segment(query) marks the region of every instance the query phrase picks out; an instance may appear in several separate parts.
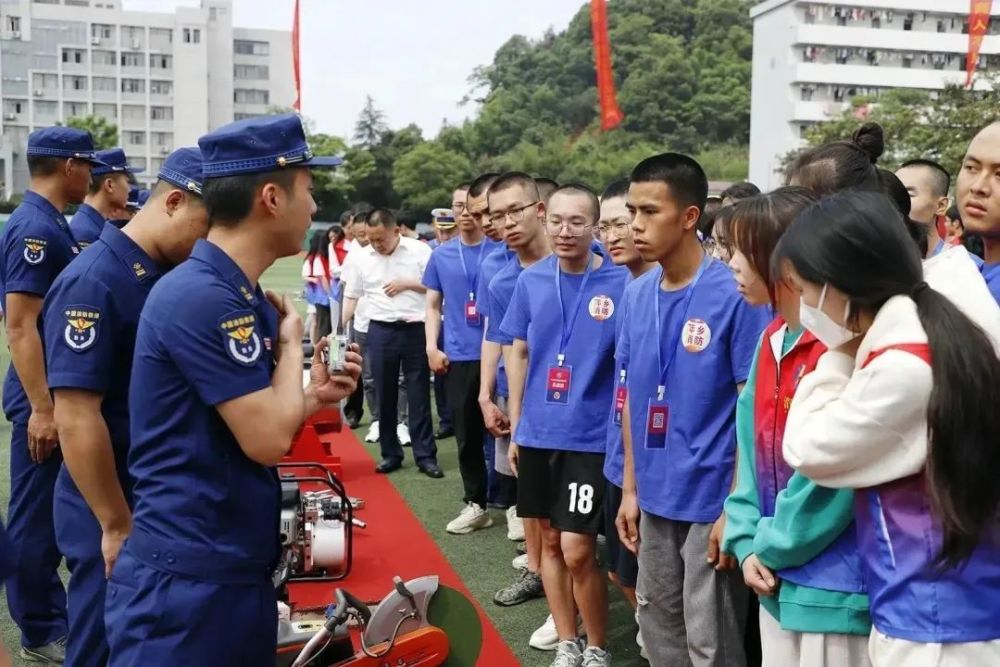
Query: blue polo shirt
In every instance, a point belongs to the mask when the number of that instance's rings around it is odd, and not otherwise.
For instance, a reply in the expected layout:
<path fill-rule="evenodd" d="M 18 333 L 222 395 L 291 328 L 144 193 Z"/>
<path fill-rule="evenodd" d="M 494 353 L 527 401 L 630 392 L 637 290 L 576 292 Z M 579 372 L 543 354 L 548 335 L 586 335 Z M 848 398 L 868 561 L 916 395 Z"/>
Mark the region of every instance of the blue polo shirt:
<path fill-rule="evenodd" d="M 422 280 L 424 286 L 443 294 L 444 334 L 444 351 L 452 362 L 480 360 L 483 331 L 483 317 L 477 304 L 478 316 L 473 324 L 466 316 L 466 305 L 471 300 L 481 304 L 484 300 L 477 290 L 481 267 L 488 251 L 485 240 L 475 245 L 466 245 L 457 237 L 450 240 L 433 251 L 425 269 Z"/>
<path fill-rule="evenodd" d="M 130 387 L 130 431 L 129 472 L 135 480 L 134 537 L 171 546 L 178 560 L 212 562 L 215 567 L 252 567 L 263 574 L 277 560 L 280 486 L 274 469 L 249 460 L 217 411 L 216 405 L 270 387 L 274 363 L 272 348 L 277 335 L 277 314 L 259 287 L 255 289 L 237 264 L 212 242 L 198 240 L 190 258 L 161 279 L 152 290 L 140 317 Z M 160 561 L 145 564 L 171 572 L 169 563 Z"/>
<path fill-rule="evenodd" d="M 524 270 L 517 280 L 510 303 L 501 326 L 501 332 L 511 338 L 525 340 L 530 350 L 521 419 L 513 438 L 520 446 L 591 453 L 605 452 L 607 422 L 604 418 L 613 391 L 615 328 L 629 271 L 605 260 L 590 274 L 582 291 L 584 275 L 568 275 L 557 271 L 559 259 L 553 255 Z M 563 329 L 563 312 L 568 323 L 564 365 L 571 368 L 570 390 L 564 404 L 549 403 L 548 382 L 551 368 L 557 367 Z M 555 281 L 560 280 L 561 301 Z"/>
<path fill-rule="evenodd" d="M 159 267 L 136 243 L 109 222 L 98 240 L 58 276 L 46 297 L 43 312 L 48 383 L 51 389 L 79 389 L 103 394 L 102 413 L 107 424 L 123 488 L 128 488 L 126 463 L 129 429 L 128 392 L 139 317 L 150 291 L 161 275 Z"/>
<path fill-rule="evenodd" d="M 515 254 L 513 258 L 509 259 L 489 282 L 487 299 L 489 316 L 485 336 L 487 341 L 503 345 L 509 345 L 513 344 L 513 338 L 501 332 L 501 325 L 506 315 L 515 287 L 518 278 L 524 270 Z M 498 366 L 496 384 L 496 395 L 505 398 L 509 396 L 509 389 L 504 360 L 501 355 Z"/>
<path fill-rule="evenodd" d="M 96 209 L 88 204 L 84 203 L 78 209 L 69 222 L 72 234 L 81 248 L 86 248 L 97 240 L 103 232 L 106 219 Z"/>
<path fill-rule="evenodd" d="M 1000 262 L 989 264 L 984 263 L 981 267 L 981 271 L 984 278 L 991 293 L 997 302 L 1000 303 Z"/>
<path fill-rule="evenodd" d="M 44 297 L 59 274 L 80 252 L 64 216 L 47 199 L 29 190 L 25 193 L 23 201 L 10 216 L 0 236 L 0 293 L 3 299 L 3 311 L 7 313 L 6 295 L 12 293 L 23 293 Z M 30 405 L 12 362 L 8 369 L 3 390 L 3 408 L 8 421 L 25 424 L 31 415 Z M 43 320 L 40 316 L 38 324 L 40 336 L 44 336 Z"/>
<path fill-rule="evenodd" d="M 770 308 L 749 306 L 740 295 L 730 271 L 721 261 L 710 260 L 688 301 L 691 286 L 669 292 L 660 289 L 661 270 L 655 269 L 635 280 L 626 290 L 622 311 L 623 323 L 616 356 L 618 363 L 626 368 L 636 479 L 641 510 L 656 516 L 679 521 L 706 523 L 717 521 L 730 488 L 735 466 L 735 412 L 738 385 L 747 379 L 759 338 L 771 318 Z M 669 409 L 665 448 L 645 448 L 650 399 L 655 399 L 661 372 L 657 351 L 658 345 L 665 364 L 674 340 L 678 344 L 667 376 L 665 396 Z M 658 299 L 662 325 L 659 337 L 654 318 L 654 299 Z"/>

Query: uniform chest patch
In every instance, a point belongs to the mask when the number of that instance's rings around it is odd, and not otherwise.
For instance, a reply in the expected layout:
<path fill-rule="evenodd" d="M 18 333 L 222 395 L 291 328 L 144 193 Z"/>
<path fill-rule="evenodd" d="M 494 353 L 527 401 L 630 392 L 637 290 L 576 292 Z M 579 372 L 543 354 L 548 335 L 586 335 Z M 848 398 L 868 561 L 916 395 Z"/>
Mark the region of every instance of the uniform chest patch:
<path fill-rule="evenodd" d="M 83 352 L 91 348 L 97 340 L 100 328 L 101 312 L 95 307 L 84 305 L 74 305 L 66 308 L 64 312 L 67 321 L 67 325 L 64 331 L 64 341 L 69 348 L 76 352 Z"/>
<path fill-rule="evenodd" d="M 36 237 L 24 237 L 25 247 L 23 253 L 24 260 L 32 265 L 36 265 L 40 264 L 44 261 L 47 247 L 47 239 Z"/>
<path fill-rule="evenodd" d="M 711 329 L 705 321 L 700 319 L 690 319 L 685 323 L 682 335 L 682 343 L 685 349 L 689 352 L 695 353 L 704 351 L 710 345 L 712 334 Z"/>
<path fill-rule="evenodd" d="M 262 341 L 257 329 L 257 319 L 254 313 L 247 311 L 237 311 L 229 314 L 220 320 L 219 327 L 223 334 L 224 345 L 229 356 L 238 363 L 247 366 L 252 366 L 260 357 L 263 347 Z"/>
<path fill-rule="evenodd" d="M 592 298 L 589 303 L 588 309 L 590 316 L 596 320 L 601 321 L 607 320 L 613 316 L 615 309 L 614 301 L 609 296 L 603 295 L 597 295 Z"/>

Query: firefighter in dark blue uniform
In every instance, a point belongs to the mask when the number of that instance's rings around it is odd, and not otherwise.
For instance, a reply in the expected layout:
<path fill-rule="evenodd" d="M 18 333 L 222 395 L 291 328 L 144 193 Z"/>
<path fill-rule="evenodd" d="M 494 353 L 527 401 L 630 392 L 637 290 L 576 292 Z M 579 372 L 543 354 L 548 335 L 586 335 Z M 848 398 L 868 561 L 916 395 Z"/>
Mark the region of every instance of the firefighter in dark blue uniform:
<path fill-rule="evenodd" d="M 93 167 L 91 184 L 87 196 L 70 221 L 70 228 L 79 246 L 85 248 L 96 241 L 102 233 L 105 221 L 124 218 L 130 189 L 130 175 L 143 171 L 129 165 L 124 151 L 120 148 L 97 152 L 97 156 L 104 164 Z"/>
<path fill-rule="evenodd" d="M 88 193 L 92 165 L 99 164 L 90 134 L 69 127 L 51 127 L 31 132 L 26 153 L 31 180 L 21 205 L 11 215 L 0 237 L 0 282 L 11 360 L 3 390 L 3 409 L 12 429 L 10 453 L 11 494 L 8 510 L 8 529 L 16 570 L 8 582 L 7 596 L 10 614 L 21 630 L 22 656 L 39 661 L 62 662 L 66 629 L 66 595 L 57 571 L 61 558 L 53 531 L 52 502 L 55 479 L 62 462 L 50 393 L 46 380 L 42 336 L 42 301 L 58 275 L 80 251 L 62 211 L 69 204 L 80 204 Z"/>
<path fill-rule="evenodd" d="M 335 405 L 354 391 L 360 371 L 360 355 L 348 353 L 346 373 L 330 377 L 321 358 L 326 340 L 316 347 L 309 386 L 303 391 L 302 321 L 290 298 L 263 292 L 259 277 L 277 258 L 298 254 L 316 208 L 311 192 L 312 168 L 336 166 L 340 159 L 313 157 L 297 115 L 283 115 L 244 120 L 223 127 L 199 139 L 204 161 L 203 197 L 209 214 L 209 236 L 196 244 L 190 258 L 161 279 L 150 293 L 139 322 L 129 396 L 130 422 L 129 473 L 134 480 L 133 528 L 113 568 L 108 586 L 105 619 L 113 667 L 147 665 L 273 666 L 277 639 L 276 593 L 270 578 L 279 558 L 278 534 L 280 486 L 275 469 L 305 418 L 323 406 Z"/>
<path fill-rule="evenodd" d="M 69 569 L 67 665 L 71 667 L 103 667 L 109 658 L 104 625 L 106 577 L 131 526 L 131 483 L 126 469 L 129 438 L 128 393 L 138 319 L 149 292 L 163 272 L 187 259 L 196 240 L 207 235 L 208 215 L 201 198 L 202 162 L 199 148 L 181 148 L 167 157 L 160 172 L 151 205 L 122 229 L 107 221 L 99 238 L 57 278 L 46 298 L 43 312 L 48 380 L 53 396 L 64 465 L 56 482 L 54 510 L 57 543 Z"/>

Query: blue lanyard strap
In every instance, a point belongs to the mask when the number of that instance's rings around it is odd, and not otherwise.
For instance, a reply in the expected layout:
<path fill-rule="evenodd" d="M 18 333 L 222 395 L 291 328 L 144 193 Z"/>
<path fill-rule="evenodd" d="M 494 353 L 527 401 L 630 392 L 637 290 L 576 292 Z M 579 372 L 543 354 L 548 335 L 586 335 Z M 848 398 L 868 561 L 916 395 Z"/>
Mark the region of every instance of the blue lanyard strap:
<path fill-rule="evenodd" d="M 683 324 L 686 320 L 689 308 L 697 285 L 705 271 L 711 262 L 711 256 L 706 253 L 694 277 L 687 287 L 687 293 L 684 298 L 681 321 L 681 326 L 677 327 L 669 345 L 670 355 L 664 364 L 662 349 L 662 342 L 663 338 L 662 331 L 664 324 L 661 319 L 660 309 L 661 285 L 664 273 L 661 267 L 659 274 L 659 278 L 655 286 L 654 299 L 654 316 L 656 331 L 656 337 L 657 359 L 660 370 L 660 383 L 658 389 L 659 400 L 662 400 L 666 385 L 668 372 L 676 356 L 683 332 Z"/>
<path fill-rule="evenodd" d="M 561 280 L 562 272 L 557 258 L 555 278 L 556 292 L 561 314 L 561 331 L 559 352 L 557 358 L 560 367 L 565 360 L 565 351 L 573 330 L 574 325 L 582 305 L 592 268 L 594 257 L 590 252 L 578 294 L 568 322 L 562 296 Z"/>
<path fill-rule="evenodd" d="M 484 257 L 485 249 L 485 239 L 479 243 L 480 250 L 478 260 L 475 267 L 475 271 L 470 280 L 470 275 L 465 256 L 464 245 L 459 238 L 459 252 L 462 269 L 469 289 L 469 299 L 474 301 L 478 277 Z"/>

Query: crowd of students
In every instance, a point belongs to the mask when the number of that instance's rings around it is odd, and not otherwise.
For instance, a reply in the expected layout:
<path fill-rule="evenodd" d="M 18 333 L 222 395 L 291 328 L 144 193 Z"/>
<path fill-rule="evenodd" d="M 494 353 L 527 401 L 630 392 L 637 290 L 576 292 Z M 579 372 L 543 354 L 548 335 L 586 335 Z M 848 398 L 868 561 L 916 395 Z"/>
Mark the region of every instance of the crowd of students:
<path fill-rule="evenodd" d="M 1000 461 L 1000 143 L 1000 124 L 989 125 L 972 140 L 952 190 L 952 175 L 932 159 L 913 159 L 893 173 L 876 165 L 884 149 L 881 127 L 868 123 L 852 137 L 806 151 L 789 167 L 786 186 L 765 194 L 743 182 L 710 199 L 705 172 L 695 160 L 673 152 L 649 157 L 599 195 L 581 184 L 558 185 L 518 172 L 487 174 L 456 188 L 452 204 L 458 235 L 434 247 L 423 275 L 428 366 L 448 378 L 447 392 L 458 439 L 465 508 L 446 530 L 464 535 L 492 525 L 489 506 L 506 507 L 511 537 L 526 539 L 517 579 L 494 598 L 508 607 L 544 595 L 551 615 L 527 641 L 535 648 L 555 651 L 552 667 L 609 666 L 607 581 L 598 561 L 598 534 L 607 535 L 607 574 L 635 609 L 642 655 L 654 665 L 891 665 L 1000 665 L 1000 492 L 991 475 Z M 488 485 L 483 432 L 494 449 L 495 496 Z"/>

